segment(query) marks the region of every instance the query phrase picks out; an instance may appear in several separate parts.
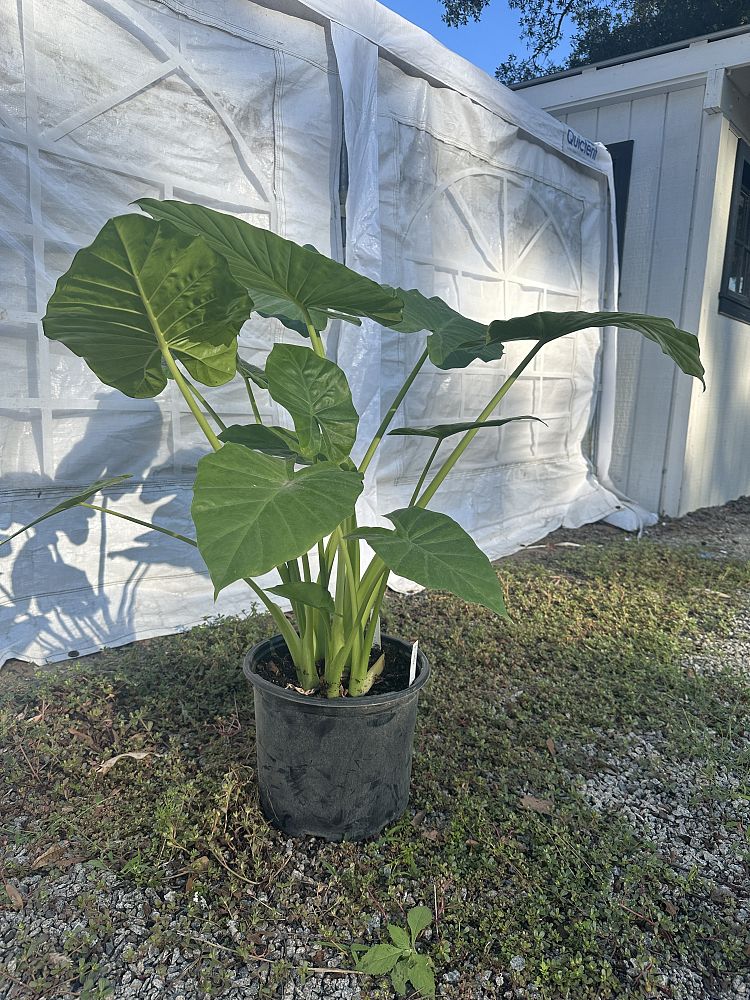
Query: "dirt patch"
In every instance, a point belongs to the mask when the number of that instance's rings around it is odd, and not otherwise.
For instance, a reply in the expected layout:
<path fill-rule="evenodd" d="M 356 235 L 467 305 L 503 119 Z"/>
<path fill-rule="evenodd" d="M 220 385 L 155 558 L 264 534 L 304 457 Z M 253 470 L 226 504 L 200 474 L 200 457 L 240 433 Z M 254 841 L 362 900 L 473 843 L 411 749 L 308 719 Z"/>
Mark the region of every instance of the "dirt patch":
<path fill-rule="evenodd" d="M 655 525 L 644 530 L 640 537 L 672 546 L 703 548 L 707 558 L 738 560 L 750 560 L 750 497 L 743 497 L 719 507 L 702 508 L 679 518 L 663 518 Z M 602 522 L 598 522 L 575 529 L 562 528 L 553 532 L 536 545 L 524 548 L 510 558 L 545 558 L 561 547 L 572 547 L 576 545 L 607 545 L 621 541 L 625 537 L 638 541 L 638 536 Z"/>

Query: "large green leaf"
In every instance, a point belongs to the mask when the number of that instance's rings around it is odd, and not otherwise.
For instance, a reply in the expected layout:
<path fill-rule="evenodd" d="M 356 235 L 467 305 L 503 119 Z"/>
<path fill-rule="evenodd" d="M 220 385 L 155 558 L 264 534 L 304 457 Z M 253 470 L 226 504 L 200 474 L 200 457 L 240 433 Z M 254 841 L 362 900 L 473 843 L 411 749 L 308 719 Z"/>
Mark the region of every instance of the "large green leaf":
<path fill-rule="evenodd" d="M 438 297 L 426 297 L 417 290 L 397 288 L 395 292 L 404 304 L 403 318 L 400 323 L 388 324 L 390 328 L 402 333 L 412 333 L 425 330 L 430 333 L 427 343 L 430 361 L 437 367 L 443 369 L 462 368 L 477 360 L 487 362 L 499 359 L 503 353 L 502 343 L 489 341 L 487 334 L 487 326 L 462 315 Z"/>
<path fill-rule="evenodd" d="M 17 530 L 0 541 L 0 546 L 5 545 L 20 534 L 49 518 L 88 501 L 91 497 L 110 486 L 118 484 L 130 478 L 130 474 L 119 476 L 95 482 L 78 493 L 62 501 L 43 514 Z"/>
<path fill-rule="evenodd" d="M 333 599 L 328 589 L 319 583 L 304 581 L 292 581 L 292 582 L 268 589 L 268 592 L 298 603 L 334 614 L 336 610 Z"/>
<path fill-rule="evenodd" d="M 400 321 L 402 314 L 402 303 L 394 292 L 317 252 L 232 216 L 197 205 L 169 200 L 140 199 L 137 204 L 155 218 L 166 219 L 185 232 L 203 237 L 209 246 L 225 258 L 234 276 L 252 295 L 257 310 L 264 315 L 277 317 L 282 323 L 299 332 L 305 332 L 305 313 L 309 314 L 317 329 L 323 329 L 334 314 L 346 319 L 368 317 L 385 324 Z"/>
<path fill-rule="evenodd" d="M 306 459 L 301 455 L 299 442 L 296 433 L 285 428 L 270 425 L 254 424 L 247 425 L 230 425 L 217 436 L 224 442 L 232 442 L 260 452 L 293 461 L 298 464 L 308 464 Z"/>
<path fill-rule="evenodd" d="M 565 313 L 542 312 L 503 321 L 497 319 L 488 325 L 488 336 L 491 341 L 502 343 L 523 340 L 549 342 L 574 332 L 594 327 L 619 327 L 634 330 L 658 344 L 664 353 L 675 361 L 682 371 L 701 380 L 704 384 L 704 369 L 701 363 L 699 343 L 696 336 L 678 328 L 670 319 L 638 314 L 615 312 L 571 312 Z"/>
<path fill-rule="evenodd" d="M 422 436 L 440 440 L 460 433 L 464 433 L 475 428 L 498 427 L 514 421 L 529 420 L 545 423 L 541 418 L 528 415 L 520 415 L 513 417 L 480 421 L 471 421 L 448 424 L 442 424 L 419 428 L 401 427 L 388 431 L 389 435 L 400 436 Z"/>
<path fill-rule="evenodd" d="M 449 591 L 465 601 L 482 605 L 502 616 L 507 615 L 501 588 L 492 565 L 473 540 L 453 519 L 442 513 L 415 507 L 395 511 L 387 515 L 394 525 L 396 530 L 374 527 L 361 527 L 351 535 L 365 540 L 393 572 L 426 587 Z"/>
<path fill-rule="evenodd" d="M 45 334 L 52 340 L 60 341 L 87 363 L 101 381 L 132 397 L 153 397 L 168 384 L 162 362 L 166 350 L 181 361 L 196 381 L 212 386 L 221 385 L 234 377 L 237 335 L 253 306 L 244 289 L 234 281 L 224 259 L 196 237 L 187 236 L 166 222 L 156 222 L 141 215 L 126 215 L 109 220 L 90 246 L 77 252 L 68 271 L 59 279 L 43 321 Z"/>
<path fill-rule="evenodd" d="M 198 546 L 209 571 L 217 593 L 236 580 L 263 575 L 283 563 L 302 555 L 353 513 L 356 500 L 362 490 L 362 475 L 356 472 L 344 470 L 331 463 L 323 463 L 295 472 L 290 463 L 229 442 L 219 450 L 202 458 L 198 464 L 192 508 Z"/>
<path fill-rule="evenodd" d="M 335 363 L 302 346 L 275 344 L 268 357 L 265 368 L 270 396 L 288 411 L 294 422 L 302 454 L 311 460 L 322 454 L 331 461 L 339 462 L 348 457 L 356 440 L 358 416 L 352 402 L 351 392 L 345 374 Z"/>

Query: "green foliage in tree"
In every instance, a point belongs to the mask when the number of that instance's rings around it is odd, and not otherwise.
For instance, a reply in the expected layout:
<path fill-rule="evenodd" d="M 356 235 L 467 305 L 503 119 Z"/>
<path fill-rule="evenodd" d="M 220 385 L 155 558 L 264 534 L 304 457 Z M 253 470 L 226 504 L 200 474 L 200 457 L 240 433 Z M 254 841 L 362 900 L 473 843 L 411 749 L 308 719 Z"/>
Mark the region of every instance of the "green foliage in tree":
<path fill-rule="evenodd" d="M 565 69 L 616 58 L 636 52 L 715 32 L 750 24 L 750 0 L 507 0 L 508 6 L 519 14 L 520 40 L 526 44 L 527 55 L 510 54 L 499 66 L 495 75 L 505 83 L 515 83 Z M 451 26 L 466 25 L 470 19 L 478 21 L 491 0 L 442 0 L 445 7 L 444 21 Z M 557 61 L 554 54 L 565 37 L 570 38 L 570 53 L 566 60 Z"/>

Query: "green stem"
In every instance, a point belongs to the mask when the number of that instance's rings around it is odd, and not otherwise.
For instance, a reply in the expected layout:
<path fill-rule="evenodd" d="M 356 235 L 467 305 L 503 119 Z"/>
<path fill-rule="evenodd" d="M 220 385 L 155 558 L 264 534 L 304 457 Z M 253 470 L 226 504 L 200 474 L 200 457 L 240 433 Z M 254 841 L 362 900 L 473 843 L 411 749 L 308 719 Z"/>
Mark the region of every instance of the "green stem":
<path fill-rule="evenodd" d="M 196 541 L 188 537 L 152 523 L 111 509 L 94 504 L 84 502 L 77 505 L 107 514 L 156 531 L 182 541 L 191 545 L 197 547 Z"/>
<path fill-rule="evenodd" d="M 186 384 L 193 395 L 199 401 L 214 420 L 222 431 L 226 429 L 226 425 L 221 418 L 196 387 L 190 380 L 185 379 Z"/>
<path fill-rule="evenodd" d="M 318 572 L 319 581 L 324 587 L 328 588 L 329 579 L 329 575 L 326 557 L 325 547 L 322 539 L 318 541 L 317 546 L 319 566 L 319 574 Z"/>
<path fill-rule="evenodd" d="M 438 439 L 421 474 L 408 504 L 409 508 L 414 505 L 424 482 L 442 443 L 442 439 Z"/>
<path fill-rule="evenodd" d="M 395 414 L 408 391 L 428 357 L 428 351 L 426 347 L 412 370 L 407 377 L 393 401 L 374 436 L 359 466 L 359 471 L 364 473 L 368 467 Z"/>
<path fill-rule="evenodd" d="M 388 572 L 386 571 L 380 584 L 374 592 L 375 598 L 364 635 L 360 660 L 356 664 L 353 660 L 349 686 L 349 696 L 357 696 L 366 692 L 372 684 L 365 686 L 368 675 L 370 655 L 373 647 L 374 636 L 379 616 L 379 612 L 387 586 Z"/>
<path fill-rule="evenodd" d="M 346 658 L 339 655 L 346 644 L 345 618 L 342 616 L 348 596 L 346 588 L 345 572 L 340 562 L 337 568 L 334 603 L 340 613 L 333 617 L 324 671 L 326 696 L 330 698 L 338 697 Z"/>
<path fill-rule="evenodd" d="M 313 666 L 314 679 L 304 663 L 302 644 L 298 634 L 281 610 L 251 578 L 245 578 L 245 581 L 269 612 L 286 643 L 289 652 L 296 667 L 300 686 L 307 690 L 317 686 L 317 676 Z"/>
<path fill-rule="evenodd" d="M 387 587 L 389 575 L 389 571 L 385 571 L 383 575 L 382 581 L 376 592 L 376 597 L 372 606 L 372 610 L 365 637 L 368 650 L 368 657 L 373 645 L 375 632 L 377 628 L 380 612 Z"/>
<path fill-rule="evenodd" d="M 315 328 L 312 322 L 308 311 L 305 308 L 303 311 L 304 319 L 314 352 L 321 357 L 326 357 L 325 350 L 321 336 Z"/>
<path fill-rule="evenodd" d="M 256 423 L 261 424 L 263 423 L 261 416 L 255 397 L 252 387 L 251 381 L 248 377 L 243 375 L 243 378 L 251 405 Z"/>
<path fill-rule="evenodd" d="M 475 426 L 465 434 L 438 471 L 430 484 L 416 501 L 415 506 L 426 507 L 430 500 L 462 455 L 480 428 Z M 477 422 L 482 422 L 489 418 L 492 413 L 521 374 L 530 363 L 543 346 L 543 341 L 536 343 L 513 372 L 504 382 L 477 418 Z"/>
<path fill-rule="evenodd" d="M 376 609 L 376 601 L 380 579 L 380 573 L 375 572 L 369 575 L 371 580 L 367 590 L 360 588 L 362 596 L 360 607 L 360 614 L 358 626 L 367 619 L 368 614 L 373 613 Z M 329 675 L 333 681 L 337 678 L 339 683 L 354 641 L 354 630 L 351 630 L 343 644 L 338 650 L 329 670 L 327 662 L 327 672 L 326 676 L 327 684 Z M 370 571 L 376 562 L 380 562 L 380 572 L 385 573 L 386 582 L 389 571 L 378 557 L 376 557 L 363 578 L 363 585 L 367 579 Z"/>
<path fill-rule="evenodd" d="M 311 677 L 314 671 L 315 678 L 315 682 L 314 686 L 317 687 L 319 680 L 315 666 L 316 658 L 316 624 L 317 610 L 305 605 L 303 612 L 304 614 L 304 629 L 302 633 L 303 658 L 305 666 L 305 672 L 309 671 Z"/>
<path fill-rule="evenodd" d="M 165 342 L 162 347 L 162 351 L 166 364 L 173 376 L 176 383 L 201 429 L 214 450 L 218 451 L 222 447 L 222 443 L 215 434 L 192 394 Z"/>
<path fill-rule="evenodd" d="M 300 581 L 299 572 L 296 560 L 291 561 L 280 565 L 277 568 L 283 584 L 287 584 Z M 301 633 L 304 626 L 304 606 L 299 602 L 290 599 L 291 607 Z"/>
<path fill-rule="evenodd" d="M 347 588 L 349 608 L 344 620 L 344 631 L 353 633 L 352 652 L 353 661 L 359 657 L 361 637 L 359 627 L 359 617 L 358 590 L 359 580 L 354 568 L 348 541 L 341 532 L 338 545 L 339 557 L 338 572 L 344 574 Z"/>
<path fill-rule="evenodd" d="M 372 591 L 381 573 L 388 568 L 379 556 L 374 555 L 373 558 L 362 577 L 360 584 L 359 603 L 361 608 L 366 603 L 367 597 Z"/>

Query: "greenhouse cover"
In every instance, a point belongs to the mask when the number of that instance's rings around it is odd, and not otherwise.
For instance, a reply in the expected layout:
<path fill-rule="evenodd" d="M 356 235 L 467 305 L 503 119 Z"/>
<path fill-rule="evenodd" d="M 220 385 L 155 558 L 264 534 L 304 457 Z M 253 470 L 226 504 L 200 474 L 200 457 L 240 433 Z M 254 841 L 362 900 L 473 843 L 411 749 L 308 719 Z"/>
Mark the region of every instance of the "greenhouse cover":
<path fill-rule="evenodd" d="M 119 510 L 190 534 L 191 479 L 204 446 L 178 392 L 138 401 L 101 385 L 81 360 L 43 336 L 40 321 L 57 278 L 109 217 L 131 211 L 137 197 L 174 198 L 200 202 L 315 247 L 376 279 L 434 294 L 481 322 L 533 311 L 611 308 L 613 272 L 608 153 L 531 106 L 374 0 L 281 0 L 261 3 L 237 0 L 0 0 L 0 77 L 0 288 L 4 380 L 0 389 L 0 531 L 16 527 L 90 481 L 127 472 L 134 476 L 105 501 Z M 12 656 L 44 662 L 179 629 L 216 613 L 239 613 L 252 603 L 244 585 L 228 589 L 216 605 L 198 553 L 166 537 L 80 507 L 45 523 L 0 550 L 0 662 Z M 478 435 L 435 505 L 453 513 L 491 557 L 504 555 L 562 525 L 575 526 L 604 517 L 621 505 L 605 480 L 613 422 L 606 406 L 593 433 L 592 417 L 602 378 L 612 377 L 612 351 L 601 360 L 601 334 L 593 331 L 549 344 L 505 401 L 500 415 L 535 413 L 547 422 L 510 424 Z M 402 338 L 367 321 L 361 327 L 334 323 L 327 335 L 328 351 L 349 374 L 366 441 L 422 348 L 420 337 Z M 426 365 L 397 418 L 397 424 L 422 425 L 472 417 L 525 350 L 517 343 L 501 361 L 449 373 Z M 430 444 L 424 438 L 393 438 L 368 476 L 362 508 L 364 521 L 405 504 Z M 275 321 L 253 319 L 241 334 L 241 354 L 257 364 L 275 341 L 295 337 Z M 246 419 L 244 386 L 238 381 L 211 392 L 211 401 L 230 423 Z M 598 474 L 586 455 L 596 450 Z M 265 410 L 280 422 L 269 398 Z"/>

